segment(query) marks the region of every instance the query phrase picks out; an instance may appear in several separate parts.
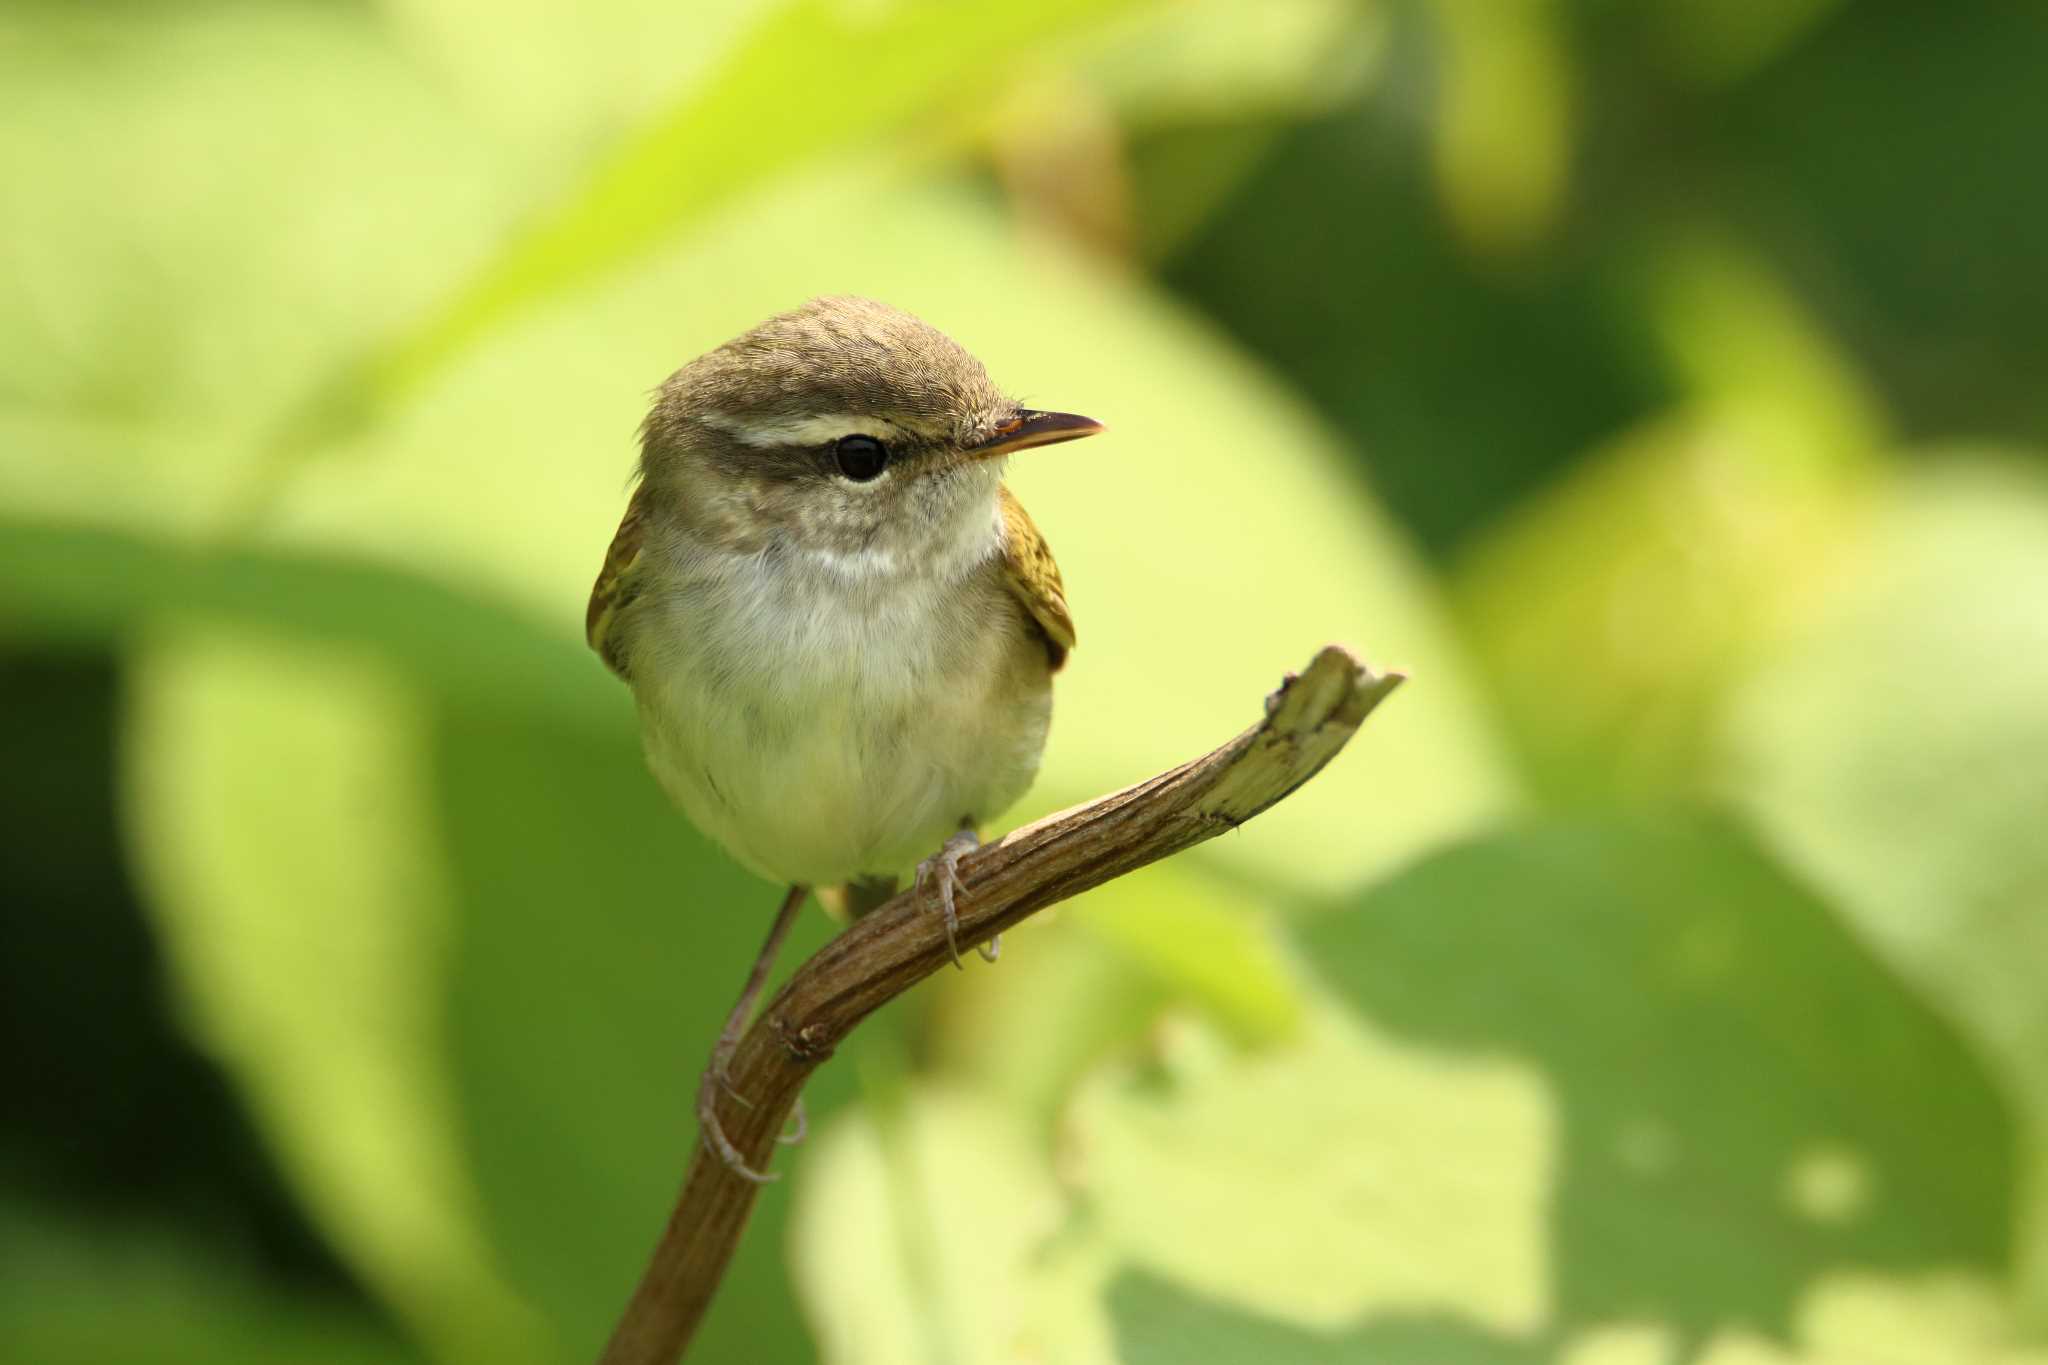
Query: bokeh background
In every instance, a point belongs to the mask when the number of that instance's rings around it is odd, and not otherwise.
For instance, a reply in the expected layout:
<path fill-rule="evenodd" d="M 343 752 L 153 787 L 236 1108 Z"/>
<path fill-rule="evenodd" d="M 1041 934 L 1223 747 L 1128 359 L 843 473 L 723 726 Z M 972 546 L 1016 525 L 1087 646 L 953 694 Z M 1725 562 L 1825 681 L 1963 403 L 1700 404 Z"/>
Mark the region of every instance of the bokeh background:
<path fill-rule="evenodd" d="M 1014 932 L 999 967 L 944 974 L 876 1018 L 812 1086 L 812 1139 L 786 1154 L 700 1342 L 704 1361 L 1605 1365 L 2037 1365 L 2048 1360 L 2048 111 L 2048 16 L 2036 5 L 1898 0 L 1062 0 L 999 6 L 924 0 L 15 4 L 0 15 L 0 1066 L 0 1355 L 11 1361 L 555 1362 L 590 1358 L 652 1244 L 691 1146 L 695 1074 L 775 901 L 670 813 L 641 766 L 628 697 L 581 645 L 582 602 L 623 504 L 645 393 L 683 360 L 815 292 L 871 293 L 952 332 L 1024 399 L 1105 419 L 1107 437 L 1020 458 L 1012 479 L 1062 559 L 1080 629 L 1041 785 L 1007 824 L 1139 778 L 1236 733 L 1282 673 L 1334 638 L 1414 677 L 1332 769 L 1264 820 Z"/>

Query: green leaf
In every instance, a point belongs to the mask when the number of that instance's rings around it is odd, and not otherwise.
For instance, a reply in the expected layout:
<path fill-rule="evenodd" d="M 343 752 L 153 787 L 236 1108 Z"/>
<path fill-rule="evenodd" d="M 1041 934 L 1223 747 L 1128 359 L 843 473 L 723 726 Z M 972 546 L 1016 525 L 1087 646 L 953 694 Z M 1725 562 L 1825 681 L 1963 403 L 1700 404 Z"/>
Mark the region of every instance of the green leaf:
<path fill-rule="evenodd" d="M 1895 1273 L 1963 1265 L 1995 1279 L 2008 1267 L 2014 1148 L 2011 1121 L 1982 1068 L 1940 1017 L 1905 989 L 1826 909 L 1722 823 L 1671 819 L 1555 824 L 1503 835 L 1437 856 L 1309 931 L 1309 949 L 1330 982 L 1378 1025 L 1431 1046 L 1534 1065 L 1552 1087 L 1560 1120 L 1549 1239 L 1559 1321 L 1570 1327 L 1648 1315 L 1694 1341 L 1726 1324 L 1754 1324 L 1784 1335 L 1799 1297 L 1821 1274 L 1850 1265 Z"/>
<path fill-rule="evenodd" d="M 1646 276 L 1669 361 L 1693 397 L 1679 409 L 1615 439 L 1472 546 L 1458 569 L 1457 600 L 1474 646 L 1540 786 L 1556 800 L 1597 803 L 1696 790 L 1722 702 L 1761 645 L 1825 590 L 1843 539 L 1854 531 L 1875 473 L 1882 420 L 1849 367 L 1762 266 L 1727 248 L 1674 244 Z"/>
<path fill-rule="evenodd" d="M 1886 494 L 1847 560 L 1838 591 L 1796 631 L 1783 634 L 1729 708 L 1720 774 L 1723 787 L 1792 866 L 1831 896 L 1879 951 L 1962 1025 L 2001 1072 L 2027 1121 L 2033 1192 L 2021 1214 L 2025 1290 L 2034 1320 L 2048 1323 L 2048 1118 L 2048 844 L 2039 836 L 2048 801 L 2048 479 L 2016 463 L 1958 457 L 1898 481 Z"/>
<path fill-rule="evenodd" d="M 1660 57 L 1693 79 L 1709 83 L 1735 83 L 1778 58 L 1834 16 L 1845 0 L 1681 0 L 1644 13 L 1654 23 Z"/>
<path fill-rule="evenodd" d="M 617 688 L 581 645 L 535 624 L 530 615 L 411 574 L 340 557 L 291 551 L 241 550 L 209 552 L 153 536 L 0 517 L 0 632 L 17 641 L 118 644 L 167 619 L 205 619 L 253 627 L 276 635 L 360 648 L 388 659 L 441 694 L 483 711 L 542 714 L 567 722 L 624 731 L 631 717 Z"/>
<path fill-rule="evenodd" d="M 1440 88 L 1435 158 L 1446 215 L 1470 248 L 1482 254 L 1510 255 L 1528 248 L 1548 231 L 1564 206 L 1575 117 L 1570 59 L 1557 7 L 1542 0 L 1434 0 Z"/>
<path fill-rule="evenodd" d="M 1784 1346 L 1746 1327 L 1723 1331 L 1690 1356 L 1681 1355 L 1672 1332 L 1639 1321 L 1595 1328 L 1559 1344 L 1518 1342 L 1486 1335 L 1449 1319 L 1382 1318 L 1341 1333 L 1316 1333 L 1233 1311 L 1141 1274 L 1124 1274 L 1109 1293 L 1121 1365 L 1230 1365 L 1251 1360 L 1266 1365 L 1662 1365 L 1689 1358 L 1701 1365 L 1946 1365 L 2045 1365 L 2048 1353 L 2017 1348 L 2001 1304 L 1978 1278 L 1953 1274 L 1904 1279 L 1859 1273 L 1831 1278 L 1801 1304 L 1795 1346 Z"/>
<path fill-rule="evenodd" d="M 1106 902 L 1113 904 L 1130 878 L 1091 894 L 1084 904 L 1045 911 L 1005 934 L 1001 963 L 987 971 L 971 960 L 957 981 L 944 974 L 932 983 L 931 1013 L 923 1031 L 928 1073 L 944 1082 L 995 1097 L 1041 1136 L 1054 1126 L 1077 1080 L 1103 1059 L 1143 1037 L 1164 1006 L 1187 995 L 1075 922 Z"/>
<path fill-rule="evenodd" d="M 438 827 L 444 829 L 454 912 L 450 1027 L 454 1082 L 483 1220 L 512 1280 L 558 1331 L 569 1358 L 593 1357 L 626 1300 L 665 1220 L 697 1138 L 692 1108 L 699 1072 L 772 916 L 778 890 L 741 872 L 694 832 L 654 786 L 631 738 L 479 717 L 458 707 L 437 717 Z M 709 1359 L 803 1360 L 811 1352 L 790 1300 L 782 1246 L 789 1187 L 805 1183 L 815 1148 L 808 1145 L 777 1155 L 787 1181 L 765 1190 L 696 1347 Z M 857 1058 L 889 1033 L 891 1014 L 870 1022 L 805 1092 L 812 1117 L 822 1121 L 849 1091 Z M 777 980 L 822 943 L 834 926 L 816 907 L 807 909 L 784 952 Z"/>
<path fill-rule="evenodd" d="M 123 757 L 129 842 L 195 1034 L 229 1071 L 308 1208 L 344 1256 L 438 1354 L 455 1360 L 544 1360 L 538 1334 L 505 1290 L 473 1220 L 465 1160 L 458 1146 L 437 1008 L 449 904 L 433 843 L 424 720 L 415 695 L 386 668 L 361 653 L 218 629 L 162 630 L 132 658 Z"/>
<path fill-rule="evenodd" d="M 1116 1339 L 1121 1365 L 1206 1365 L 1256 1361 L 1263 1365 L 1545 1365 L 1551 1358 L 1547 1350 L 1488 1335 L 1448 1318 L 1384 1318 L 1348 1331 L 1315 1333 L 1287 1323 L 1260 1318 L 1187 1293 L 1144 1273 L 1125 1273 L 1111 1287 L 1108 1303 L 1116 1324 Z"/>
<path fill-rule="evenodd" d="M 572 8 L 535 0 L 379 0 L 375 14 L 422 67 L 435 88 L 454 92 L 465 112 L 517 146 L 517 162 L 532 185 L 557 188 L 586 174 L 592 151 L 612 144 L 702 86 L 785 0 L 696 0 L 683 6 L 652 0 L 589 0 Z"/>
<path fill-rule="evenodd" d="M 369 1314 L 311 1294 L 286 1289 L 248 1268 L 212 1262 L 203 1248 L 136 1229 L 99 1223 L 56 1227 L 11 1208 L 0 1214 L 0 1252 L 9 1270 L 0 1280 L 0 1357 L 40 1365 L 101 1365 L 112 1360 L 204 1365 L 290 1361 L 297 1365 L 416 1365 L 423 1358 Z"/>
<path fill-rule="evenodd" d="M 1061 1121 L 1063 1167 L 1101 1240 L 1121 1261 L 1238 1307 L 1328 1333 L 1378 1314 L 1451 1314 L 1495 1333 L 1525 1335 L 1541 1327 L 1549 1310 L 1544 1220 L 1558 1124 L 1539 1077 L 1529 1065 L 1491 1060 L 1453 1060 L 1366 1027 L 1322 999 L 1291 1043 L 1247 1053 L 1226 1046 L 1212 1031 L 1183 1015 L 1154 1025 L 1149 1053 L 1101 1068 L 1078 1089 Z"/>
<path fill-rule="evenodd" d="M 0 174 L 38 191 L 0 198 L 0 254 L 14 265 L 0 281 L 0 348 L 13 358 L 0 382 L 7 418 L 71 416 L 98 430 L 87 480 L 51 451 L 0 441 L 0 497 L 11 507 L 46 484 L 81 485 L 85 498 L 62 509 L 75 515 L 108 499 L 165 521 L 189 513 L 210 519 L 250 466 L 253 438 L 309 383 L 435 300 L 452 268 L 486 246 L 518 187 L 516 162 L 458 118 L 360 7 L 225 5 L 155 6 L 117 16 L 84 6 L 10 6 L 0 44 L 0 78 L 14 115 L 0 129 Z"/>
<path fill-rule="evenodd" d="M 1100 1062 L 1139 1043 L 1167 1009 L 1196 1010 L 1239 1048 L 1282 1046 L 1299 1035 L 1308 1006 L 1301 974 L 1278 927 L 1260 912 L 1257 897 L 1225 879 L 1173 861 L 1099 887 L 1080 902 L 1039 915 L 1007 934 L 1000 968 L 938 978 L 925 1046 L 928 1065 L 948 1082 L 999 1098 L 1037 1132 L 1056 1122 L 1077 1081 Z"/>
<path fill-rule="evenodd" d="M 369 360 L 365 372 L 372 400 L 391 402 L 418 388 L 509 315 L 627 262 L 748 190 L 815 156 L 865 140 L 947 100 L 979 96 L 1015 73 L 1038 45 L 1127 5 L 1130 0 L 1045 0 L 1033 6 L 963 6 L 940 0 L 904 0 L 885 6 L 854 6 L 826 0 L 795 0 L 775 8 L 709 77 L 614 148 L 580 185 L 547 209 L 425 321 Z"/>
<path fill-rule="evenodd" d="M 1258 917 L 1252 901 L 1217 878 L 1197 875 L 1170 863 L 1138 878 L 1099 889 L 1074 913 L 1075 924 L 1160 983 L 1169 995 L 1203 1006 L 1243 1043 L 1272 1043 L 1288 1037 L 1300 1027 L 1304 1004 L 1296 973 L 1273 926 Z"/>
<path fill-rule="evenodd" d="M 1143 7 L 1112 29 L 1080 68 L 1091 84 L 1098 84 L 1124 115 L 1127 126 L 1150 128 L 1170 123 L 1227 124 L 1310 113 L 1352 99 L 1378 72 L 1387 47 L 1388 17 L 1378 6 L 1361 7 L 1342 0 L 1194 0 L 1190 3 Z"/>
<path fill-rule="evenodd" d="M 1798 1347 L 1790 1349 L 1741 1328 L 1721 1333 L 1700 1353 L 1700 1365 L 1916 1365 L 1937 1360 L 1947 1365 L 2048 1365 L 2048 1351 L 2023 1348 L 2007 1303 L 1982 1277 L 1951 1272 L 1909 1277 L 1895 1277 L 1853 1272 L 1831 1277 L 1802 1302 L 1795 1332 Z"/>
<path fill-rule="evenodd" d="M 824 1359 L 835 1365 L 997 1365 L 1018 1361 L 1057 1361 L 1064 1365 L 1117 1365 L 1097 1295 L 1104 1269 L 1099 1249 L 1072 1220 L 1042 1148 L 1008 1109 L 948 1086 L 917 1085 L 894 1104 L 873 1105 L 848 1114 L 818 1135 L 794 1201 L 793 1269 Z"/>

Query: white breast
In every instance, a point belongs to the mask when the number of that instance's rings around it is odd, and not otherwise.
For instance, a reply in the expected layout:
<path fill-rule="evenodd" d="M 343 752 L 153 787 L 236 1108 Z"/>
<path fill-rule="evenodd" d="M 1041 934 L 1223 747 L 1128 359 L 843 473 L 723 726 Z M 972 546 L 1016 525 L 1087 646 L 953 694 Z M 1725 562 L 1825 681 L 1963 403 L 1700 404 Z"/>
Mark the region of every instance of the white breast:
<path fill-rule="evenodd" d="M 985 538 L 960 546 L 956 555 L 907 566 L 885 552 L 684 556 L 656 577 L 635 607 L 631 667 L 649 762 L 660 783 L 694 823 L 750 868 L 774 880 L 826 885 L 860 875 L 902 875 L 966 820 L 990 821 L 1023 793 L 1035 773 L 1049 718 L 1050 688 L 1042 646 L 996 580 L 997 526 Z"/>

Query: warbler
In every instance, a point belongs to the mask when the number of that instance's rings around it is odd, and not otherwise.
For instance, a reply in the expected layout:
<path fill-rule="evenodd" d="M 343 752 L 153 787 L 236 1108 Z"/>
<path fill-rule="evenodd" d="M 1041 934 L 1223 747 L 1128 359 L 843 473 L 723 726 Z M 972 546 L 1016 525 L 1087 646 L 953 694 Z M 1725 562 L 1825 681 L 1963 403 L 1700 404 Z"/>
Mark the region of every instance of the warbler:
<path fill-rule="evenodd" d="M 737 1171 L 758 1180 L 719 1130 L 711 1101 L 782 938 L 810 888 L 833 887 L 855 913 L 879 903 L 914 864 L 921 885 L 935 885 L 957 965 L 956 861 L 977 843 L 979 827 L 1019 799 L 1034 779 L 1049 730 L 1052 680 L 1076 642 L 1061 575 L 1043 536 L 1001 480 L 1009 454 L 1102 431 L 1092 418 L 1020 407 L 955 341 L 910 314 L 862 297 L 825 297 L 770 319 L 679 369 L 661 385 L 642 428 L 638 481 L 590 596 L 587 640 L 634 693 L 650 770 L 687 817 L 746 868 L 791 887 L 715 1050 L 697 1101 L 705 1140 Z"/>

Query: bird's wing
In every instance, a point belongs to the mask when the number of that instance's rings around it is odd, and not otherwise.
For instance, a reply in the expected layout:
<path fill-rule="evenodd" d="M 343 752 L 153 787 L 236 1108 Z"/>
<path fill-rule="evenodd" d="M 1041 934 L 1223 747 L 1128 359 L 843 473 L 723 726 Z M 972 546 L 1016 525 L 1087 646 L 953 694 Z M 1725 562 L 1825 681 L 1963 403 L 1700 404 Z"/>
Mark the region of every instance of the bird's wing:
<path fill-rule="evenodd" d="M 1051 670 L 1059 670 L 1076 641 L 1074 624 L 1065 599 L 1060 573 L 1049 546 L 1018 500 L 1005 485 L 999 492 L 1004 535 L 1004 567 L 1006 583 L 1044 633 Z"/>
<path fill-rule="evenodd" d="M 620 612 L 639 592 L 638 568 L 645 528 L 646 488 L 644 484 L 636 488 L 613 539 L 590 596 L 586 616 L 586 639 L 607 666 L 622 679 L 629 675 L 621 641 L 612 633 Z"/>

